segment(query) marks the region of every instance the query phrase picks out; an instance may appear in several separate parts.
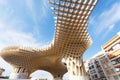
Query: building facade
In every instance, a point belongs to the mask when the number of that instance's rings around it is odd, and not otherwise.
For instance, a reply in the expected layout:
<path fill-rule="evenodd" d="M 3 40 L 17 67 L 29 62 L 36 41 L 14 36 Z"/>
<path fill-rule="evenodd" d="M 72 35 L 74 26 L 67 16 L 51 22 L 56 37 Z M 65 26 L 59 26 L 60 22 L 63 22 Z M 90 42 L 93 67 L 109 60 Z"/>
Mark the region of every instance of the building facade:
<path fill-rule="evenodd" d="M 109 80 L 114 80 L 112 79 L 116 80 L 120 80 L 120 32 L 118 32 L 116 36 L 115 36 L 109 41 L 107 43 L 102 46 L 104 47 L 102 47 L 106 54 L 106 58 L 105 58 L 108 64 L 109 65 L 104 66 L 106 67 L 105 71 L 106 69 L 106 74 Z"/>
<path fill-rule="evenodd" d="M 88 72 L 87 70 L 89 77 L 89 79 L 92 80 L 107 80 L 105 75 L 105 71 L 104 73 L 103 69 L 101 65 L 100 58 L 98 58 L 102 56 L 102 53 L 101 55 L 94 57 L 93 58 L 89 60 L 88 67 Z M 101 53 L 101 52 L 100 51 L 100 53 Z"/>
<path fill-rule="evenodd" d="M 89 60 L 88 65 L 88 72 L 90 80 L 120 80 L 120 32 L 118 32 L 117 35 L 116 35 L 110 40 L 102 46 L 102 49 L 99 53 Z"/>

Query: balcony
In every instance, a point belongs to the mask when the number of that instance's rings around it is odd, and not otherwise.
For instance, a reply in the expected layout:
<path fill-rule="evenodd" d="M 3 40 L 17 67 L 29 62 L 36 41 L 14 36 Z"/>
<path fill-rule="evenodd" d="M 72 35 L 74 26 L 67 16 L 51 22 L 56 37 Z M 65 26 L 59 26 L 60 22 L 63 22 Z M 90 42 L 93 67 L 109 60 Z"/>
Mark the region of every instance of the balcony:
<path fill-rule="evenodd" d="M 115 49 L 117 50 L 113 50 L 108 56 L 111 60 L 113 60 L 119 57 L 120 57 L 120 49 Z"/>
<path fill-rule="evenodd" d="M 120 68 L 120 63 L 118 63 L 113 66 L 116 68 Z"/>
<path fill-rule="evenodd" d="M 117 58 L 111 61 L 111 62 L 115 68 L 120 68 L 120 57 L 117 57 Z"/>

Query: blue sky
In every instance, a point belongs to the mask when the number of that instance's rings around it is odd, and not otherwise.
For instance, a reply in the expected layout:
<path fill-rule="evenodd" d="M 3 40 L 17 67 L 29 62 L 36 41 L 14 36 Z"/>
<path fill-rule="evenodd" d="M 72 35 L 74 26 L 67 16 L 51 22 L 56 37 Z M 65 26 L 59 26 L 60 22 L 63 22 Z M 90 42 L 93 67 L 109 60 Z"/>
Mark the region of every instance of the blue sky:
<path fill-rule="evenodd" d="M 49 5 L 47 0 L 4 0 L 0 0 L 0 50 L 5 47 L 8 46 L 16 45 L 19 46 L 24 46 L 41 47 L 50 43 L 52 40 L 54 36 L 55 27 L 54 20 L 52 12 L 50 8 L 51 5 Z M 97 5 L 89 18 L 88 23 L 88 30 L 93 40 L 93 43 L 89 49 L 84 53 L 84 60 L 88 59 L 97 53 L 97 52 L 101 50 L 101 46 L 114 36 L 118 32 L 120 31 L 120 0 L 99 0 Z M 12 67 L 0 58 L 0 67 L 2 67 L 6 69 L 7 71 L 3 74 L 8 75 L 9 75 L 12 70 Z M 9 68 L 7 67 L 10 66 Z M 4 66 L 3 64 L 4 62 Z"/>

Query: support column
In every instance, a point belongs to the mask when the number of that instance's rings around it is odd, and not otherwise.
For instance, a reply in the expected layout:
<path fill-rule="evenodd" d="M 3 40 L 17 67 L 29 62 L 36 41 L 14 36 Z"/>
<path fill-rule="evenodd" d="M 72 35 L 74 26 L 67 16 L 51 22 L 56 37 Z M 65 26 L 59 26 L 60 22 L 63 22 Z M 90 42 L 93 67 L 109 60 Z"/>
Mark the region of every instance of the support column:
<path fill-rule="evenodd" d="M 55 77 L 54 75 L 54 80 L 62 80 L 62 76 L 60 75 L 56 75 Z"/>
<path fill-rule="evenodd" d="M 84 64 L 82 58 L 82 56 L 77 57 L 75 56 L 68 55 L 65 57 L 68 71 L 69 75 L 69 80 L 88 80 L 88 78 L 87 74 L 85 70 Z"/>
<path fill-rule="evenodd" d="M 29 77 L 28 71 L 24 68 L 22 67 L 16 67 L 15 69 L 14 67 L 14 72 L 12 73 L 11 74 L 9 78 L 10 79 L 28 79 Z"/>

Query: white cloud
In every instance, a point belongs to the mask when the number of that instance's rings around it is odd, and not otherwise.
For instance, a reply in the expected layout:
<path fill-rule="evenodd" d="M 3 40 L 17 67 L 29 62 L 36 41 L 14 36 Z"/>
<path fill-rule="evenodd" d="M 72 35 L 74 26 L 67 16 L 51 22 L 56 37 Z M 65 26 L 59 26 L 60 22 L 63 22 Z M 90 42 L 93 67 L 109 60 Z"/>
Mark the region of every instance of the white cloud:
<path fill-rule="evenodd" d="M 17 30 L 16 23 L 17 25 L 20 21 L 19 20 L 17 21 L 14 17 L 10 22 L 9 20 L 10 24 L 5 24 L 8 22 L 6 20 L 2 20 L 5 18 L 1 18 L 0 21 L 0 35 L 1 33 L 0 38 L 0 50 L 5 47 L 10 46 L 28 46 L 35 47 L 39 47 L 46 44 L 47 43 L 42 42 L 44 43 L 38 42 L 38 40 L 33 36 L 35 35 L 29 32 L 28 34 L 28 32 L 24 32 L 18 29 Z M 21 25 L 21 28 L 23 28 L 25 27 Z M 14 25 L 13 23 L 14 21 Z"/>
<path fill-rule="evenodd" d="M 6 31 L 1 31 L 0 34 L 4 34 L 0 36 L 0 45 L 1 43 L 0 48 L 2 48 L 8 46 L 16 45 L 20 46 L 24 45 L 23 46 L 29 45 L 30 46 L 38 47 L 39 46 L 39 42 L 38 44 L 37 41 L 33 36 L 32 34 L 27 33 L 19 32 L 12 30 L 4 30 Z"/>
<path fill-rule="evenodd" d="M 118 3 L 119 2 L 115 3 L 114 3 L 110 9 L 106 10 L 99 15 L 101 16 L 95 16 L 95 18 L 91 18 L 95 20 L 92 20 L 92 24 L 93 22 L 96 24 L 94 24 L 96 28 L 95 29 L 95 34 L 98 35 L 104 32 L 106 32 L 106 35 L 114 28 L 116 23 L 119 21 L 120 21 L 120 2 Z"/>

